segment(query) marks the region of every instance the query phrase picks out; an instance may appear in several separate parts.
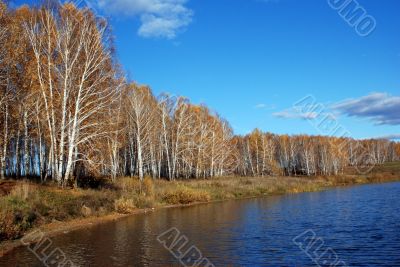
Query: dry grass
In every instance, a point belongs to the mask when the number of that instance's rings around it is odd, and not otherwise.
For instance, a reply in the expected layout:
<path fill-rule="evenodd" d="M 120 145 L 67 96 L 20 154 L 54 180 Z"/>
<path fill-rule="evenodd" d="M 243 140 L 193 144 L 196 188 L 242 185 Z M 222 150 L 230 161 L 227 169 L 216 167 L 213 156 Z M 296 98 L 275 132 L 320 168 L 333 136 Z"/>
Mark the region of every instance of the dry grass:
<path fill-rule="evenodd" d="M 19 198 L 25 201 L 31 196 L 34 194 L 34 190 L 35 190 L 31 184 L 26 182 L 18 184 L 11 190 L 10 195 L 14 197 Z"/>
<path fill-rule="evenodd" d="M 117 182 L 117 188 L 119 188 L 123 191 L 121 192 L 133 192 L 140 193 L 141 189 L 141 184 L 139 180 L 131 177 L 121 177 L 123 178 L 119 178 Z"/>
<path fill-rule="evenodd" d="M 155 188 L 153 180 L 151 177 L 146 177 L 143 182 L 142 193 L 146 196 L 150 197 L 154 197 Z"/>
<path fill-rule="evenodd" d="M 183 185 L 179 185 L 176 188 L 167 190 L 165 193 L 163 193 L 161 198 L 163 202 L 167 203 L 168 204 L 182 204 L 184 205 L 193 203 L 198 202 L 209 202 L 211 199 L 210 194 L 204 190 L 197 190 L 187 187 Z"/>
<path fill-rule="evenodd" d="M 88 216 L 88 210 L 91 216 L 100 216 L 108 214 L 114 211 L 114 201 L 118 194 L 109 190 L 62 190 L 56 187 L 48 186 L 39 186 L 24 182 L 18 182 L 7 196 L 0 197 L 0 241 L 18 238 L 22 236 L 24 232 L 36 226 L 54 221 L 65 221 Z"/>
<path fill-rule="evenodd" d="M 133 199 L 129 199 L 123 197 L 116 200 L 115 201 L 115 211 L 122 214 L 128 214 L 132 212 L 136 209 Z"/>

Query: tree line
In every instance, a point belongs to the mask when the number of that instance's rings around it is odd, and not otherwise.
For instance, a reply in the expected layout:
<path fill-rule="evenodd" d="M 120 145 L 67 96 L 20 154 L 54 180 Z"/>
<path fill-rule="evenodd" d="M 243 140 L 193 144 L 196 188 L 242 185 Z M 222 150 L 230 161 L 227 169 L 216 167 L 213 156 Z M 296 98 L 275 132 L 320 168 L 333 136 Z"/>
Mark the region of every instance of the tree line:
<path fill-rule="evenodd" d="M 98 18 L 88 9 L 78 8 L 71 4 L 31 7 L 25 6 L 12 10 L 0 0 L 0 177 L 39 177 L 43 180 L 51 179 L 61 184 L 70 183 L 77 179 L 92 176 L 107 176 L 115 179 L 120 176 L 131 176 L 173 179 L 182 178 L 206 178 L 228 175 L 330 175 L 342 173 L 345 167 L 378 164 L 399 159 L 400 145 L 386 140 L 367 140 L 359 141 L 348 138 L 276 135 L 256 130 L 245 136 L 235 136 L 229 122 L 205 106 L 192 104 L 187 98 L 163 94 L 156 97 L 149 87 L 127 81 L 115 58 L 112 35 L 106 21 Z"/>

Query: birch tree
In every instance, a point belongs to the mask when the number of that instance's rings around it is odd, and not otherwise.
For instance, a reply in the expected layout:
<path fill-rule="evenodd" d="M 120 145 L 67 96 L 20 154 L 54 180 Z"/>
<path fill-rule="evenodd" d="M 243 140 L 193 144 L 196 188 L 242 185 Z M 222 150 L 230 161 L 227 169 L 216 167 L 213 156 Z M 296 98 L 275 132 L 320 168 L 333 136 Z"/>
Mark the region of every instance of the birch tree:
<path fill-rule="evenodd" d="M 87 146 L 91 147 L 91 142 L 96 138 L 100 138 L 105 135 L 99 120 L 108 106 L 114 99 L 116 90 L 112 81 L 114 77 L 111 48 L 106 46 L 108 40 L 106 23 L 97 20 L 89 10 L 79 10 L 69 3 L 61 7 L 56 17 L 49 9 L 40 8 L 25 26 L 36 60 L 36 68 L 39 86 L 43 101 L 46 114 L 48 136 L 50 137 L 50 161 L 52 166 L 51 173 L 60 183 L 64 180 L 68 180 L 71 176 L 73 164 L 79 160 L 91 162 L 84 150 L 78 149 Z"/>
<path fill-rule="evenodd" d="M 9 26 L 10 26 L 8 13 L 6 5 L 0 1 L 0 70 L 0 118 L 1 116 L 0 125 L 1 129 L 0 130 L 0 178 L 3 179 L 5 178 L 7 169 L 6 163 L 7 151 L 9 143 L 10 135 L 9 131 L 10 123 L 10 102 L 13 97 L 10 88 L 10 81 L 8 76 L 10 71 L 11 59 L 9 54 L 10 44 L 9 35 L 10 37 Z"/>
<path fill-rule="evenodd" d="M 149 155 L 150 149 L 151 134 L 154 126 L 154 117 L 156 110 L 156 105 L 152 104 L 156 101 L 149 88 L 132 84 L 127 97 L 128 100 L 126 105 L 129 116 L 128 121 L 131 135 L 135 142 L 137 153 L 138 172 L 140 180 L 143 180 L 144 176 L 144 168 L 145 162 Z"/>

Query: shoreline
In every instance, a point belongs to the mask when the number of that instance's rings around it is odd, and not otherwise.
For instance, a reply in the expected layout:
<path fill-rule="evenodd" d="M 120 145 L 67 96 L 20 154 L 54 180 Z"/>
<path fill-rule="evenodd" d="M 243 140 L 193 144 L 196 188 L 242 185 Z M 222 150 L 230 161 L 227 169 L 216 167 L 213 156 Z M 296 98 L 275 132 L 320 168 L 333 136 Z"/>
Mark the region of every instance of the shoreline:
<path fill-rule="evenodd" d="M 198 202 L 187 204 L 166 205 L 155 208 L 150 208 L 138 209 L 128 214 L 123 214 L 115 213 L 97 217 L 93 217 L 76 219 L 71 220 L 62 222 L 63 221 L 59 221 L 50 223 L 33 228 L 28 232 L 18 239 L 10 241 L 5 241 L 0 244 L 0 258 L 6 256 L 7 254 L 20 247 L 25 246 L 21 241 L 26 236 L 39 230 L 43 232 L 45 236 L 49 238 L 75 231 L 93 227 L 99 225 L 116 221 L 133 216 L 160 211 L 160 210 L 178 208 L 195 206 L 200 205 L 217 203 L 232 200 L 240 200 L 251 199 L 261 197 L 259 196 L 255 196 L 253 197 L 248 197 L 239 199 L 214 200 L 207 202 Z M 35 242 L 28 241 L 29 244 L 33 244 Z"/>
<path fill-rule="evenodd" d="M 378 184 L 400 182 L 400 177 L 394 179 L 385 181 L 376 181 L 346 184 L 330 185 L 318 188 L 318 190 L 314 190 L 297 192 L 284 192 L 286 193 L 276 192 L 265 195 L 258 195 L 224 199 L 217 199 L 204 202 L 195 202 L 188 204 L 182 204 L 166 205 L 153 208 L 149 208 L 137 209 L 127 214 L 114 213 L 101 216 L 94 216 L 86 218 L 81 218 L 64 221 L 59 221 L 46 224 L 33 228 L 18 239 L 10 241 L 5 241 L 0 244 L 0 258 L 5 256 L 17 248 L 26 246 L 20 241 L 25 237 L 34 232 L 39 230 L 43 232 L 45 236 L 49 238 L 54 237 L 71 232 L 107 223 L 118 221 L 125 218 L 151 212 L 155 212 L 166 209 L 196 206 L 206 204 L 211 204 L 220 202 L 261 198 L 283 195 L 290 195 L 304 193 L 322 192 L 338 188 L 344 188 L 353 186 L 357 186 Z"/>

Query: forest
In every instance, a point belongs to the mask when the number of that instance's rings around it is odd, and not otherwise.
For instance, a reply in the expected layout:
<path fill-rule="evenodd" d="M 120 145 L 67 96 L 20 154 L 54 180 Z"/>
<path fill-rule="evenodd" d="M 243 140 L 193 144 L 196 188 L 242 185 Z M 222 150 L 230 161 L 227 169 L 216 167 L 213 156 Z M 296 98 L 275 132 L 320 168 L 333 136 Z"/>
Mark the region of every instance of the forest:
<path fill-rule="evenodd" d="M 155 179 L 200 179 L 222 176 L 294 176 L 339 175 L 349 166 L 367 166 L 400 160 L 400 144 L 387 140 L 356 140 L 349 138 L 299 135 L 293 136 L 266 133 L 257 129 L 244 136 L 235 135 L 229 122 L 206 106 L 193 104 L 185 97 L 163 94 L 156 97 L 150 88 L 128 80 L 116 58 L 112 32 L 106 21 L 97 17 L 91 10 L 78 8 L 71 4 L 33 7 L 23 6 L 13 10 L 0 1 L 0 174 L 2 179 L 22 177 L 44 181 L 53 181 L 61 185 L 73 185 L 77 180 L 89 177 L 110 177 L 114 180 L 120 177 L 138 177 L 142 180 L 146 175 Z"/>

